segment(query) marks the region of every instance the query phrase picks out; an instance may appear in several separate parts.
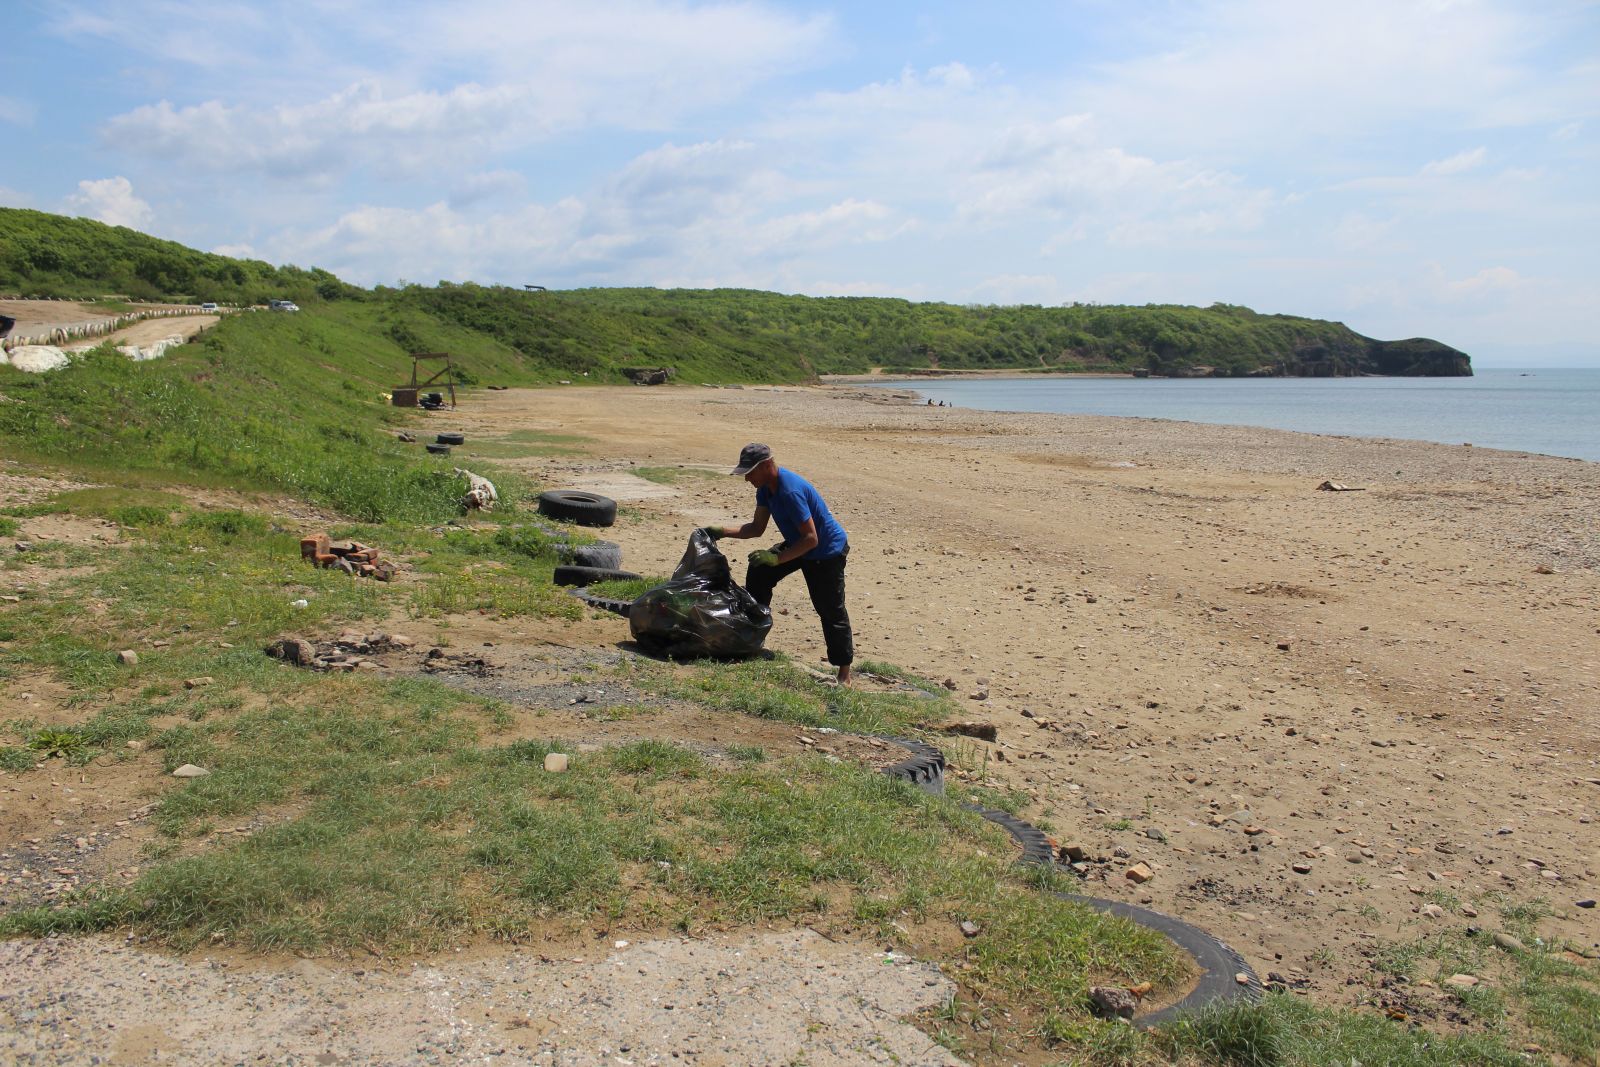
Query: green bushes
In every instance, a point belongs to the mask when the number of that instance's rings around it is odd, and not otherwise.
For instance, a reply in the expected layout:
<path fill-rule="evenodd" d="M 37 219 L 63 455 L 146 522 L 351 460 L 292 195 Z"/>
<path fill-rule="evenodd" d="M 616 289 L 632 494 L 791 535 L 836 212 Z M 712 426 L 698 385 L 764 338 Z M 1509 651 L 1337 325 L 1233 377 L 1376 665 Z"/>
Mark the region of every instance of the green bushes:
<path fill-rule="evenodd" d="M 212 301 L 239 305 L 262 304 L 275 298 L 305 303 L 328 299 L 360 298 L 364 292 L 321 270 L 274 266 L 258 260 L 240 260 L 195 250 L 173 242 L 160 240 L 127 228 L 29 210 L 0 208 L 0 292 L 42 297 L 93 298 L 110 292 L 137 300 L 190 302 Z"/>

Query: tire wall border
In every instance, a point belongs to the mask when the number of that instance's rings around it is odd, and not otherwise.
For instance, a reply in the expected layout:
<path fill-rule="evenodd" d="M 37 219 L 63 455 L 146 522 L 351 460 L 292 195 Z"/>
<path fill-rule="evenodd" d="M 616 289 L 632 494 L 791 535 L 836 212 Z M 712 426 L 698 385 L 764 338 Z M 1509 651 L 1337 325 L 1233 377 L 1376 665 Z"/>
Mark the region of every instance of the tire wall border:
<path fill-rule="evenodd" d="M 1220 1003 L 1237 1000 L 1259 1001 L 1264 990 L 1254 970 L 1237 951 L 1203 929 L 1169 915 L 1125 902 L 1079 894 L 1055 893 L 1058 897 L 1125 919 L 1164 935 L 1192 958 L 1201 975 L 1193 988 L 1182 1000 L 1161 1009 L 1137 1016 L 1132 1023 L 1143 1029 L 1173 1022 L 1177 1017 Z M 944 795 L 945 757 L 935 746 L 917 740 L 885 735 L 872 735 L 902 747 L 911 754 L 908 758 L 881 770 L 885 775 L 905 780 L 934 795 Z M 1018 863 L 1059 869 L 1051 839 L 1035 826 L 1005 812 L 966 803 L 964 807 L 1005 830 L 1022 849 Z"/>

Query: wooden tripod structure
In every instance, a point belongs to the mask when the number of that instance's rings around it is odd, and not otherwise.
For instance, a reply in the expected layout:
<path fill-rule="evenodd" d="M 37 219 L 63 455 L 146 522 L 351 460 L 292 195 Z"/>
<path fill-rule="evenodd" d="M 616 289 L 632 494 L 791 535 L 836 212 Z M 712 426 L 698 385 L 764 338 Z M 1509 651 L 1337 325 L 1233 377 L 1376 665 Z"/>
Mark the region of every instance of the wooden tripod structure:
<path fill-rule="evenodd" d="M 413 363 L 413 370 L 410 387 L 416 394 L 426 387 L 445 379 L 441 384 L 448 390 L 451 408 L 456 408 L 456 396 L 454 390 L 456 376 L 450 354 L 443 352 L 424 353 L 412 352 L 411 356 Z M 425 379 L 420 378 L 424 362 L 443 361 L 443 366 Z"/>

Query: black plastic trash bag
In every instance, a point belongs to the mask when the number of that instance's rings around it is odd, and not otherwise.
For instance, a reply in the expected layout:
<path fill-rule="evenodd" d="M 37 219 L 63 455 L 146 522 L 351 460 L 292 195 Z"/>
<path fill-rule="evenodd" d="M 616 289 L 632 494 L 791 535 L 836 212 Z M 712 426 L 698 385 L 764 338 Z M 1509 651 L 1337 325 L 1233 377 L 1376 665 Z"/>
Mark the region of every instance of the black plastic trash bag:
<path fill-rule="evenodd" d="M 733 580 L 728 561 L 709 536 L 698 529 L 690 535 L 688 546 L 670 581 L 644 593 L 633 602 L 629 612 L 630 630 L 641 647 L 677 659 L 708 657 L 735 659 L 758 654 L 772 625 L 771 613 Z"/>

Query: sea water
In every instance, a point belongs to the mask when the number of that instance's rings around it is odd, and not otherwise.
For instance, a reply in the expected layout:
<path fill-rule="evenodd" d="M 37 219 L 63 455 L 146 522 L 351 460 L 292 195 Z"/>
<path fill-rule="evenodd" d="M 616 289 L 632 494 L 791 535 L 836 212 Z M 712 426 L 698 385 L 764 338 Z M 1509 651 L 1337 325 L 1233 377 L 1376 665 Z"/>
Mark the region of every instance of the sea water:
<path fill-rule="evenodd" d="M 1144 417 L 1217 424 L 1244 425 L 1323 434 L 1407 439 L 1540 453 L 1600 462 L 1600 369 L 1490 369 L 1468 378 L 1256 378 L 1152 379 L 1031 376 L 1014 378 L 896 380 L 877 384 L 913 389 L 925 397 L 954 406 L 983 410 Z"/>

